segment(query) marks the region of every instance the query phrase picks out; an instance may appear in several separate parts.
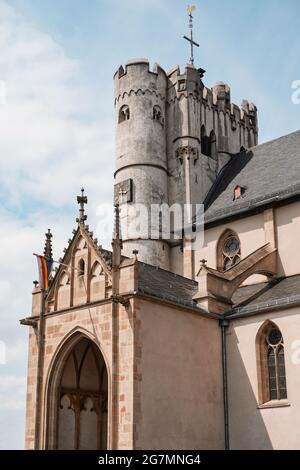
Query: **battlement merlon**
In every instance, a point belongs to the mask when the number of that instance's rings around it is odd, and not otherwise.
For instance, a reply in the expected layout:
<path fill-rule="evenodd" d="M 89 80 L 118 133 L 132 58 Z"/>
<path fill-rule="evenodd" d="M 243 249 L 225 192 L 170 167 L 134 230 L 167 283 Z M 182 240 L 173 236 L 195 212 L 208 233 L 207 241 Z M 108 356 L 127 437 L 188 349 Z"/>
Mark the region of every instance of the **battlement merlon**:
<path fill-rule="evenodd" d="M 231 92 L 230 87 L 222 82 L 217 82 L 210 91 L 206 87 L 203 91 L 203 97 L 206 98 L 206 95 L 212 96 L 212 101 L 213 105 L 218 107 L 219 112 L 221 109 L 224 113 L 229 112 L 232 118 L 237 122 L 242 122 L 248 127 L 253 128 L 257 130 L 257 108 L 254 103 L 250 103 L 246 100 L 243 100 L 240 107 L 237 105 L 231 102 Z"/>
<path fill-rule="evenodd" d="M 218 82 L 211 88 L 206 87 L 202 81 L 202 69 L 200 71 L 190 64 L 187 64 L 182 74 L 178 65 L 171 69 L 167 74 L 169 80 L 168 87 L 168 102 L 175 98 L 179 99 L 182 95 L 187 96 L 191 95 L 205 103 L 211 108 L 215 108 L 219 111 L 230 114 L 232 120 L 245 126 L 257 131 L 257 109 L 256 105 L 245 100 L 242 100 L 241 107 L 231 102 L 231 90 L 229 86 L 221 81 Z"/>
<path fill-rule="evenodd" d="M 229 86 L 221 81 L 216 83 L 211 89 L 203 85 L 201 69 L 200 71 L 191 64 L 187 64 L 182 74 L 178 65 L 177 65 L 167 72 L 157 63 L 153 65 L 152 71 L 148 59 L 143 58 L 129 60 L 124 67 L 121 65 L 114 75 L 115 89 L 115 98 L 117 102 L 126 92 L 128 95 L 132 92 L 137 93 L 140 89 L 143 93 L 147 91 L 158 94 L 164 100 L 170 102 L 175 99 L 179 99 L 183 95 L 187 96 L 192 95 L 209 106 L 230 115 L 232 121 L 253 129 L 254 131 L 258 131 L 257 118 L 257 107 L 253 104 L 243 99 L 241 107 L 231 102 L 231 91 Z"/>
<path fill-rule="evenodd" d="M 150 62 L 146 59 L 134 59 L 127 62 L 125 69 L 121 65 L 114 75 L 115 91 L 115 100 L 118 101 L 120 97 L 123 98 L 125 93 L 129 94 L 133 92 L 137 93 L 140 89 L 143 93 L 147 91 L 155 93 L 161 96 L 164 101 L 166 98 L 167 83 L 168 79 L 165 71 L 159 64 L 155 63 L 152 70 L 150 68 Z"/>

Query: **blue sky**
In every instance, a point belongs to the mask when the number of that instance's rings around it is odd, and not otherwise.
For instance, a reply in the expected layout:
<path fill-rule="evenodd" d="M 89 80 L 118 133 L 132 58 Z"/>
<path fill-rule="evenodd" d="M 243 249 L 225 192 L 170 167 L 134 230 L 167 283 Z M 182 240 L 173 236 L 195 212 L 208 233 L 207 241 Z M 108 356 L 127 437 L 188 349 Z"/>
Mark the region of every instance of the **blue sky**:
<path fill-rule="evenodd" d="M 119 65 L 134 57 L 148 57 L 151 63 L 157 62 L 167 70 L 177 64 L 183 68 L 189 57 L 188 47 L 182 36 L 188 32 L 186 1 L 178 0 L 0 0 L 0 80 L 6 84 L 7 102 L 0 106 L 0 256 L 1 260 L 0 289 L 1 340 L 6 344 L 8 362 L 0 367 L 0 448 L 22 448 L 24 437 L 25 386 L 27 347 L 27 329 L 19 326 L 18 320 L 30 312 L 32 281 L 37 277 L 32 252 L 42 250 L 46 228 L 53 227 L 55 256 L 60 258 L 62 250 L 74 227 L 77 210 L 75 197 L 83 184 L 89 196 L 89 218 L 91 226 L 96 227 L 100 241 L 103 224 L 96 218 L 96 207 L 101 203 L 110 203 L 112 199 L 114 156 L 113 74 Z M 298 0 L 205 0 L 193 2 L 198 6 L 195 16 L 195 38 L 202 45 L 196 52 L 196 65 L 207 70 L 204 83 L 210 88 L 219 79 L 231 85 L 232 100 L 238 104 L 245 98 L 259 106 L 260 143 L 300 129 L 300 105 L 292 104 L 292 81 L 300 80 L 299 57 L 300 31 L 299 26 L 300 4 Z"/>

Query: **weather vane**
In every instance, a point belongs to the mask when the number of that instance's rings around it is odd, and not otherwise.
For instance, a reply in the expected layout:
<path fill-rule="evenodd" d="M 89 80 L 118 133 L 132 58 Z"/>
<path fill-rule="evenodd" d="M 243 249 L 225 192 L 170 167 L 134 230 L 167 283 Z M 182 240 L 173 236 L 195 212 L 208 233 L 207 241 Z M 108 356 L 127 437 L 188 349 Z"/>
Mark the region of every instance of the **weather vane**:
<path fill-rule="evenodd" d="M 199 47 L 200 47 L 198 43 L 196 43 L 193 39 L 193 13 L 196 9 L 196 6 L 194 5 L 189 5 L 187 8 L 187 9 L 189 16 L 189 23 L 190 33 L 190 37 L 184 36 L 184 40 L 185 39 L 190 43 L 191 53 L 190 61 L 191 65 L 194 65 L 194 46 Z"/>

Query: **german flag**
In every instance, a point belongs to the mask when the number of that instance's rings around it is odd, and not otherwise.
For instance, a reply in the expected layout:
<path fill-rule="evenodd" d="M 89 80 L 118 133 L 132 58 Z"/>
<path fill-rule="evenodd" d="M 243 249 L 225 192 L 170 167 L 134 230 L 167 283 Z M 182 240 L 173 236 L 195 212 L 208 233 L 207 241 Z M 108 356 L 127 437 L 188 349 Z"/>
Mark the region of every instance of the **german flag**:
<path fill-rule="evenodd" d="M 43 290 L 47 290 L 49 286 L 49 278 L 50 276 L 53 263 L 53 260 L 44 256 L 39 255 L 35 254 L 35 255 L 37 259 L 39 274 L 39 287 Z"/>

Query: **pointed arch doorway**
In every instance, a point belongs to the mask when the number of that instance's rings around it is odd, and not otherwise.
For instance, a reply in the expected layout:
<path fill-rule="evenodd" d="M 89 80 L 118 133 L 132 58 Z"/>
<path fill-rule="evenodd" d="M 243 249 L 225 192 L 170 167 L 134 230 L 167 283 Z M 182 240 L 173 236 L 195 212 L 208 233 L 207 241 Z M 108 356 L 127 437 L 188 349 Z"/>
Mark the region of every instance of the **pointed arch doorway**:
<path fill-rule="evenodd" d="M 61 357 L 54 363 L 52 378 L 49 389 L 49 416 L 46 448 L 62 450 L 107 450 L 108 420 L 108 379 L 107 368 L 103 357 L 99 349 L 93 341 L 81 335 L 77 335 L 75 341 L 70 341 Z"/>

